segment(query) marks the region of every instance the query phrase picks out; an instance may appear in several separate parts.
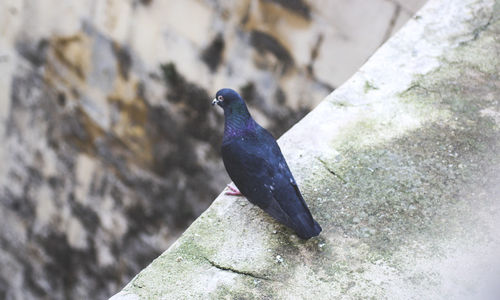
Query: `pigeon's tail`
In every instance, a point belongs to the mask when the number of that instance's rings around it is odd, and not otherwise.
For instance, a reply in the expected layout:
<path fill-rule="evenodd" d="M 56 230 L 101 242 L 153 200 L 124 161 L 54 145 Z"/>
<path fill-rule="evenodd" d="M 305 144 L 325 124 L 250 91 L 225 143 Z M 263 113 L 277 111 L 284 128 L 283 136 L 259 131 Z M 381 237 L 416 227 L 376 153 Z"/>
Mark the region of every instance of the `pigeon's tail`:
<path fill-rule="evenodd" d="M 310 214 L 306 213 L 303 213 L 296 215 L 295 221 L 296 225 L 294 229 L 299 237 L 303 239 L 308 239 L 316 236 L 319 235 L 322 230 L 321 226 L 313 219 L 312 219 Z"/>

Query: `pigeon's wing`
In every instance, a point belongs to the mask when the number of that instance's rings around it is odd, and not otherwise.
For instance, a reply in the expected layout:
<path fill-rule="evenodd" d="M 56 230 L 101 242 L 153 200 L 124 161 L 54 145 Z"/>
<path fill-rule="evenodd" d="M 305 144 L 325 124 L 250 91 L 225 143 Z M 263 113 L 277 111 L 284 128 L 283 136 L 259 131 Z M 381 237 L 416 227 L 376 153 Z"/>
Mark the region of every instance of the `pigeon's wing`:
<path fill-rule="evenodd" d="M 222 155 L 227 172 L 241 192 L 253 203 L 257 205 L 279 221 L 295 230 L 300 237 L 307 238 L 318 234 L 322 230 L 313 219 L 289 169 L 279 147 L 271 134 L 259 126 L 255 134 L 248 135 L 234 140 L 229 144 L 222 147 Z"/>
<path fill-rule="evenodd" d="M 258 138 L 254 135 L 250 135 L 243 138 L 236 139 L 227 144 L 222 146 L 222 156 L 226 170 L 230 177 L 243 195 L 251 202 L 267 212 L 281 223 L 293 228 L 293 223 L 287 213 L 281 207 L 274 197 L 273 192 L 272 178 L 275 171 L 268 159 L 270 155 L 267 151 L 268 147 L 261 144 Z"/>
<path fill-rule="evenodd" d="M 262 129 L 261 135 L 270 149 L 272 164 L 276 167 L 272 177 L 272 188 L 273 197 L 279 205 L 279 206 L 290 218 L 293 225 L 291 226 L 301 237 L 306 238 L 318 235 L 322 230 L 318 223 L 313 218 L 310 212 L 290 170 L 278 145 L 270 133 Z"/>
<path fill-rule="evenodd" d="M 227 144 L 222 146 L 222 156 L 225 167 L 230 177 L 241 192 L 253 203 L 264 209 L 268 206 L 273 197 L 270 184 L 273 173 L 272 167 L 267 159 L 269 155 L 265 153 L 265 149 L 257 147 L 258 141 L 255 136 L 247 136 L 240 139 L 236 139 Z"/>

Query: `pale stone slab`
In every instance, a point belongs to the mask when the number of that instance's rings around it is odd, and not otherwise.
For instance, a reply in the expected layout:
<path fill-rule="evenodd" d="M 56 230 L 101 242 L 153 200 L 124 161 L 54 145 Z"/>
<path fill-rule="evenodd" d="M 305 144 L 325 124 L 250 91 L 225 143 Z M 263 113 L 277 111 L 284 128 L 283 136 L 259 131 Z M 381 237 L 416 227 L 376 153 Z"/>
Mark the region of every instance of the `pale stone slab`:
<path fill-rule="evenodd" d="M 500 177 L 500 131 L 498 121 L 500 90 L 500 40 L 500 3 L 488 0 L 449 1 L 432 0 L 408 24 L 383 46 L 348 82 L 331 94 L 314 110 L 282 137 L 279 141 L 313 214 L 325 229 L 319 237 L 304 242 L 242 198 L 219 196 L 208 210 L 198 218 L 172 246 L 140 273 L 112 299 L 234 299 L 238 298 L 313 299 L 492 299 L 499 294 L 500 248 Z"/>

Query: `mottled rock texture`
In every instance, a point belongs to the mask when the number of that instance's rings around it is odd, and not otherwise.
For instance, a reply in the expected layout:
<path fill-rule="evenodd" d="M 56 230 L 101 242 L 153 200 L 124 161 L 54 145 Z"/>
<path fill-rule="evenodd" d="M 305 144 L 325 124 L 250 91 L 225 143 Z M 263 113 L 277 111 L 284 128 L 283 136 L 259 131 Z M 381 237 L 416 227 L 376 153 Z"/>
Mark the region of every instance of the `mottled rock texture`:
<path fill-rule="evenodd" d="M 312 213 L 324 229 L 319 237 L 304 242 L 244 199 L 220 195 L 171 247 L 136 276 L 114 299 L 479 299 L 499 299 L 500 287 L 500 150 L 500 1 L 486 0 L 449 1 L 430 0 L 405 27 L 379 49 L 350 80 L 335 91 L 279 140 Z"/>
<path fill-rule="evenodd" d="M 208 106 L 217 88 L 224 87 L 239 89 L 247 99 L 256 118 L 277 136 L 292 125 L 353 72 L 417 8 L 383 0 L 373 1 L 368 11 L 363 1 L 221 1 L 97 0 L 93 1 L 7 0 L 0 2 L 0 221 L 0 299 L 103 299 L 114 293 L 157 256 L 206 208 L 228 180 L 223 169 L 218 151 L 222 130 L 222 115 Z"/>

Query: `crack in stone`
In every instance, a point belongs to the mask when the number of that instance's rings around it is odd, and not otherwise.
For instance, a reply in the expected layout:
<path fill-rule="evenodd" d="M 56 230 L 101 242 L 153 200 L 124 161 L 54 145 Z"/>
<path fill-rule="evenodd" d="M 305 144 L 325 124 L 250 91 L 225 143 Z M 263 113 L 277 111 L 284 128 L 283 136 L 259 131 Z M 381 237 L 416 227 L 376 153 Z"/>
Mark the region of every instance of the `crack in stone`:
<path fill-rule="evenodd" d="M 320 161 L 327 171 L 336 177 L 340 180 L 345 184 L 347 184 L 347 181 L 345 179 L 330 168 L 325 161 L 320 158 L 316 158 Z"/>
<path fill-rule="evenodd" d="M 484 25 L 480 26 L 475 29 L 474 28 L 473 35 L 473 39 L 471 40 L 475 41 L 478 38 L 480 34 L 486 30 L 492 23 L 494 14 L 492 14 L 488 20 Z"/>
<path fill-rule="evenodd" d="M 211 265 L 216 268 L 220 270 L 227 271 L 237 274 L 248 276 L 252 277 L 256 279 L 267 280 L 271 280 L 268 277 L 254 273 L 250 271 L 246 271 L 238 270 L 228 266 L 223 266 L 205 257 L 203 258 Z"/>
<path fill-rule="evenodd" d="M 460 46 L 463 46 L 469 44 L 469 43 L 477 40 L 481 34 L 482 33 L 487 30 L 489 26 L 496 23 L 499 20 L 494 20 L 495 12 L 493 12 L 493 14 L 489 17 L 487 22 L 484 24 L 474 29 L 471 34 L 472 34 L 472 38 L 468 40 L 460 42 Z"/>
<path fill-rule="evenodd" d="M 413 90 L 416 89 L 421 89 L 425 91 L 425 92 L 429 94 L 432 93 L 441 93 L 439 92 L 441 91 L 437 90 L 430 89 L 418 83 L 412 83 L 407 89 L 399 93 L 399 97 L 403 97 Z"/>

